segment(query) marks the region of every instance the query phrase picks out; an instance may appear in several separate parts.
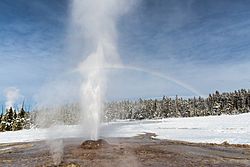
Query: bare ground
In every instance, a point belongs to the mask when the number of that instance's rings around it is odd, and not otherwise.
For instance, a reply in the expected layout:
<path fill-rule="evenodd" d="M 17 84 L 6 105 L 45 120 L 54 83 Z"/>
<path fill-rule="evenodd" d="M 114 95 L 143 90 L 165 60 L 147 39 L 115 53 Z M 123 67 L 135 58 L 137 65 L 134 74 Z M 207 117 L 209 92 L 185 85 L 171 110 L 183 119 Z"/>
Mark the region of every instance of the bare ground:
<path fill-rule="evenodd" d="M 146 134 L 131 138 L 107 138 L 96 142 L 90 141 L 81 142 L 83 141 L 80 139 L 66 139 L 59 141 L 53 141 L 56 142 L 63 142 L 64 146 L 63 153 L 61 161 L 58 165 L 54 165 L 53 159 L 49 151 L 49 147 L 45 141 L 25 143 L 5 144 L 0 144 L 0 166 L 6 167 L 11 166 L 60 166 L 64 167 L 65 166 L 71 167 L 82 166 L 94 167 L 98 166 L 105 167 L 115 166 L 128 167 L 154 166 L 158 167 L 163 166 L 170 167 L 181 166 L 179 167 L 192 166 L 225 166 L 229 167 L 244 166 L 250 166 L 250 145 L 231 145 L 227 143 L 219 144 L 210 144 L 192 143 L 177 141 L 151 139 L 153 134 Z"/>

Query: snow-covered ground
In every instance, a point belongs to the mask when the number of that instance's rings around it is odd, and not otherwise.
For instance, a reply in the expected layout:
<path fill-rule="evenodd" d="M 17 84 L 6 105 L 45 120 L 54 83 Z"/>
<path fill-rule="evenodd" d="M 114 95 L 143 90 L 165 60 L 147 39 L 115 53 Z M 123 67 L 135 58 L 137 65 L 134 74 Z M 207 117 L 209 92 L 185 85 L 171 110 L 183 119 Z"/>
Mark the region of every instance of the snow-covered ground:
<path fill-rule="evenodd" d="M 108 135 L 108 132 L 104 133 L 106 136 L 125 137 L 134 136 L 139 133 L 148 132 L 152 132 L 157 134 L 157 138 L 164 139 L 181 140 L 183 141 L 198 142 L 221 143 L 227 140 L 229 143 L 250 144 L 250 113 L 246 113 L 248 114 L 234 115 L 211 116 L 203 117 L 179 118 L 171 118 L 159 120 L 155 120 L 133 121 L 123 121 L 112 123 L 110 123 L 108 130 L 112 129 Z M 111 128 L 113 125 L 113 129 Z"/>
<path fill-rule="evenodd" d="M 246 144 L 250 144 L 250 112 L 245 114 L 237 115 L 231 115 L 213 116 L 203 117 L 181 118 L 172 118 L 156 120 L 130 121 L 118 121 L 104 124 L 101 129 L 100 136 L 107 137 L 128 137 L 135 136 L 139 134 L 147 132 L 151 132 L 156 133 L 158 139 L 167 139 L 187 141 L 194 142 L 200 142 L 221 143 L 225 141 L 232 143 Z M 76 126 L 68 126 L 66 127 L 56 127 L 48 132 L 48 130 L 44 129 L 36 129 L 24 130 L 12 132 L 6 132 L 0 133 L 0 143 L 23 142 L 30 141 L 43 140 L 48 138 L 77 137 L 81 137 L 80 127 Z"/>

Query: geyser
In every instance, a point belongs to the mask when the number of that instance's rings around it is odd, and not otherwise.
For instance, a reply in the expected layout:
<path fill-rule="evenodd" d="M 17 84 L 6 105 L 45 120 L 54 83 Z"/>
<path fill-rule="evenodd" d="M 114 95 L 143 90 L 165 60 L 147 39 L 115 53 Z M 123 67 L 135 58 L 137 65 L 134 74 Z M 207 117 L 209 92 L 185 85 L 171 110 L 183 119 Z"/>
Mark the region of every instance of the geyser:
<path fill-rule="evenodd" d="M 82 82 L 80 91 L 81 109 L 81 122 L 83 137 L 89 139 L 95 140 L 98 139 L 98 135 L 101 112 L 103 108 L 103 102 L 105 97 L 106 87 L 107 71 L 102 69 L 106 66 L 118 65 L 121 64 L 119 55 L 117 49 L 117 34 L 116 23 L 118 18 L 129 10 L 132 1 L 124 0 L 74 0 L 72 6 L 72 22 L 71 29 L 77 31 L 75 36 L 76 41 L 71 40 L 72 45 L 80 41 L 77 39 L 85 39 L 79 42 L 85 43 L 84 44 L 85 53 L 88 52 L 87 56 L 81 52 L 76 54 L 81 54 L 83 58 L 78 67 L 82 78 Z"/>
<path fill-rule="evenodd" d="M 69 26 L 69 35 L 67 39 L 69 46 L 68 51 L 70 59 L 68 61 L 73 63 L 74 68 L 67 68 L 67 64 L 65 71 L 77 71 L 79 74 L 74 73 L 72 78 L 67 76 L 65 79 L 61 80 L 60 78 L 46 85 L 37 96 L 37 109 L 39 114 L 37 117 L 36 122 L 39 127 L 49 128 L 47 129 L 47 144 L 49 145 L 55 165 L 57 165 L 61 162 L 63 153 L 63 140 L 60 138 L 69 138 L 70 134 L 64 132 L 64 126 L 68 119 L 61 114 L 63 105 L 68 101 L 72 101 L 71 97 L 79 97 L 80 103 L 80 114 L 74 123 L 79 123 L 81 125 L 73 128 L 70 133 L 74 133 L 74 135 L 86 139 L 96 140 L 100 137 L 98 135 L 103 107 L 103 102 L 105 101 L 106 85 L 108 75 L 108 71 L 102 69 L 108 66 L 122 65 L 117 49 L 117 28 L 116 30 L 117 19 L 130 10 L 135 0 L 73 0 L 70 5 L 71 9 L 71 14 Z M 79 95 L 76 95 L 75 89 L 79 90 Z M 68 78 L 69 82 L 65 82 Z M 78 111 L 78 106 L 76 110 Z"/>

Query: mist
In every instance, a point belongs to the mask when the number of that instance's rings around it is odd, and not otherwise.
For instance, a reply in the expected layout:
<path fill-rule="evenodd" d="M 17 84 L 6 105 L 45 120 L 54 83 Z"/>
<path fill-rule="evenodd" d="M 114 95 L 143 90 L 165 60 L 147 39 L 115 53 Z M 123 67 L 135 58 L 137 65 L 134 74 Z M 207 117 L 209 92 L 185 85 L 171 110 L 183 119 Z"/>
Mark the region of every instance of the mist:
<path fill-rule="evenodd" d="M 18 101 L 20 97 L 22 97 L 21 93 L 20 95 L 20 90 L 18 88 L 14 87 L 9 87 L 7 88 L 6 88 L 4 92 L 6 97 L 5 108 L 9 109 L 10 107 L 14 107 L 15 104 L 16 106 L 17 99 Z"/>

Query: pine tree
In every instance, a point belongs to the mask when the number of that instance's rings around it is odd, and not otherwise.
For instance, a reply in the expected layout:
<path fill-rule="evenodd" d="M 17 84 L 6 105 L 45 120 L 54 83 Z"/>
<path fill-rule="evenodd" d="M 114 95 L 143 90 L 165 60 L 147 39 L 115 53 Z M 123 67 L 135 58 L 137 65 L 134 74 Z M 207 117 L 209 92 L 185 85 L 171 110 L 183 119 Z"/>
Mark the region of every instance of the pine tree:
<path fill-rule="evenodd" d="M 15 109 L 14 112 L 14 116 L 13 114 L 14 121 L 17 117 L 17 114 Z"/>
<path fill-rule="evenodd" d="M 0 116 L 0 124 L 1 124 L 3 116 L 3 111 Z"/>
<path fill-rule="evenodd" d="M 13 109 L 11 106 L 10 108 L 7 112 L 7 120 L 8 122 L 12 122 L 14 117 L 14 114 Z"/>
<path fill-rule="evenodd" d="M 25 118 L 26 114 L 26 113 L 23 108 L 24 107 L 22 107 L 19 113 L 19 117 L 21 118 Z"/>

